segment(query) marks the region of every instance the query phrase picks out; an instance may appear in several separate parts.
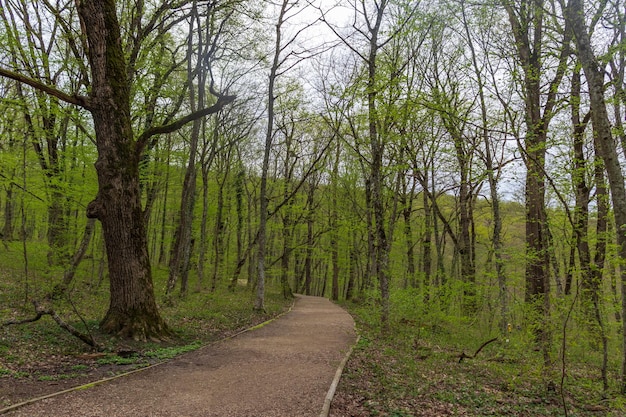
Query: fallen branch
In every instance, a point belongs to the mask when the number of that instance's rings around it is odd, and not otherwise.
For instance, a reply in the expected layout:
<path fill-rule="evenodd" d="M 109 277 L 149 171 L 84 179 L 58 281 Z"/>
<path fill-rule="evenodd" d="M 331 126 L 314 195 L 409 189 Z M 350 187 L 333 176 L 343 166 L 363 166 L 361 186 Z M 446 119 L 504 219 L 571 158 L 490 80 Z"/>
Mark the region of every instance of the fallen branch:
<path fill-rule="evenodd" d="M 91 335 L 84 334 L 74 327 L 66 322 L 51 308 L 45 308 L 36 301 L 33 301 L 36 315 L 31 318 L 19 320 L 10 320 L 2 323 L 2 328 L 11 325 L 18 325 L 37 321 L 45 315 L 49 315 L 59 326 L 88 345 L 97 350 L 101 350 L 102 348 L 93 338 Z"/>
<path fill-rule="evenodd" d="M 44 314 L 45 313 L 39 312 L 38 311 L 35 317 L 19 320 L 9 320 L 2 323 L 1 327 L 4 327 L 12 325 L 20 325 L 22 324 L 34 322 L 39 320 Z"/>
<path fill-rule="evenodd" d="M 498 338 L 493 338 L 483 343 L 476 351 L 472 356 L 468 355 L 464 353 L 463 351 L 459 357 L 459 361 L 457 362 L 461 363 L 463 359 L 467 358 L 471 359 L 475 358 L 482 349 L 491 343 L 496 341 L 497 339 Z"/>

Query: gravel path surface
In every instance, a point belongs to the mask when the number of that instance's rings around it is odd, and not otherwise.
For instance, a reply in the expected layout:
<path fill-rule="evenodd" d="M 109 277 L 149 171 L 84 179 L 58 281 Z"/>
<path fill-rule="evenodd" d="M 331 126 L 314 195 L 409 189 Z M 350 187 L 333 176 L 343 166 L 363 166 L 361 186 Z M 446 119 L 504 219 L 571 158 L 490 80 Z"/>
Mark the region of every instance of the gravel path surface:
<path fill-rule="evenodd" d="M 165 364 L 82 390 L 75 391 L 37 402 L 9 413 L 4 416 L 52 417 L 77 416 L 102 417 L 159 417 L 163 416 L 278 417 L 319 416 L 326 395 L 339 364 L 356 339 L 352 316 L 326 299 L 317 297 L 298 296 L 292 312 L 260 328 L 184 355 Z"/>

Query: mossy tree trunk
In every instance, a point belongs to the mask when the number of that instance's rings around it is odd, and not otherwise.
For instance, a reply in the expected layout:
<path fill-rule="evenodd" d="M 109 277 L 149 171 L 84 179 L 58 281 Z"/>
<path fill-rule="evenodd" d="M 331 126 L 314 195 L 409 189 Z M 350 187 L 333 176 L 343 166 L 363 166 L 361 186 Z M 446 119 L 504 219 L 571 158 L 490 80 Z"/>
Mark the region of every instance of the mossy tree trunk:
<path fill-rule="evenodd" d="M 135 139 L 130 110 L 130 85 L 128 65 L 123 52 L 115 0 L 83 0 L 77 2 L 79 15 L 88 46 L 88 55 L 91 73 L 91 93 L 89 98 L 72 97 L 45 86 L 46 91 L 68 102 L 81 105 L 91 112 L 95 128 L 98 157 L 95 166 L 97 171 L 99 191 L 95 199 L 88 205 L 87 216 L 100 220 L 104 236 L 110 277 L 110 302 L 109 309 L 101 323 L 101 328 L 106 332 L 136 339 L 159 338 L 169 335 L 169 329 L 160 315 L 155 300 L 145 225 L 141 201 L 139 166 L 144 149 L 154 135 L 170 133 L 189 123 L 219 111 L 227 104 L 235 100 L 234 96 L 219 95 L 216 103 L 210 107 L 200 109 L 169 124 L 149 128 Z"/>
<path fill-rule="evenodd" d="M 169 333 L 168 327 L 160 316 L 155 300 L 139 184 L 139 162 L 142 150 L 139 143 L 134 141 L 130 109 L 130 90 L 114 0 L 96 1 L 78 1 L 78 9 L 89 47 L 89 60 L 92 78 L 92 92 L 90 108 L 93 117 L 98 155 L 95 166 L 97 171 L 99 189 L 96 199 L 88 205 L 88 217 L 99 219 L 102 224 L 108 262 L 110 281 L 110 302 L 109 309 L 101 323 L 101 328 L 106 332 L 136 339 L 160 338 Z"/>

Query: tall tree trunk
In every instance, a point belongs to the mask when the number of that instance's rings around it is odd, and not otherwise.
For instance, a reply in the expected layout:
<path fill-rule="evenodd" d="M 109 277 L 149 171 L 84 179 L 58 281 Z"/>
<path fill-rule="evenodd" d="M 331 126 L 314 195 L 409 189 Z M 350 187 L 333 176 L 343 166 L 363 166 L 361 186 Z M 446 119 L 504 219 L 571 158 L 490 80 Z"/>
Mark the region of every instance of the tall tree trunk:
<path fill-rule="evenodd" d="M 110 306 L 101 324 L 103 331 L 136 339 L 159 338 L 170 333 L 159 313 L 155 301 L 145 226 L 140 198 L 139 177 L 139 162 L 141 151 L 133 140 L 130 109 L 130 88 L 126 72 L 126 63 L 122 46 L 115 2 L 111 0 L 83 0 L 78 3 L 78 9 L 87 37 L 92 78 L 92 93 L 90 109 L 93 117 L 98 155 L 96 166 L 99 189 L 96 199 L 88 205 L 88 217 L 100 219 L 106 246 L 110 280 Z"/>
<path fill-rule="evenodd" d="M 169 267 L 169 275 L 165 294 L 171 295 L 178 281 L 181 281 L 180 293 L 182 297 L 186 294 L 192 247 L 192 228 L 195 203 L 197 171 L 196 164 L 198 145 L 202 123 L 202 119 L 198 119 L 193 122 L 189 148 L 189 157 L 184 179 L 178 221 Z M 197 7 L 197 2 L 194 1 L 190 22 L 187 54 L 188 66 L 187 70 L 190 107 L 193 112 L 204 107 L 207 70 L 203 65 L 202 55 L 206 53 Z M 197 21 L 198 43 L 197 47 L 198 55 L 195 66 L 192 66 L 192 59 L 194 48 L 194 26 Z"/>
<path fill-rule="evenodd" d="M 339 190 L 339 168 L 341 152 L 341 140 L 336 140 L 335 158 L 332 169 L 332 193 L 330 221 L 331 235 L 331 240 L 330 244 L 331 248 L 332 266 L 332 299 L 336 301 L 339 300 L 339 224 L 338 220 L 339 216 L 338 198 Z"/>
<path fill-rule="evenodd" d="M 613 203 L 619 257 L 621 262 L 626 261 L 626 191 L 623 174 L 615 142 L 614 142 L 604 96 L 605 89 L 604 78 L 605 71 L 599 64 L 591 46 L 589 34 L 584 17 L 584 6 L 582 0 L 570 0 L 566 15 L 572 26 L 575 37 L 578 56 L 588 83 L 592 123 L 595 136 L 595 142 L 606 169 Z M 622 393 L 626 393 L 626 320 L 622 320 L 623 329 L 622 334 L 623 353 L 621 389 Z M 622 291 L 622 317 L 626 317 L 626 267 L 621 266 L 620 271 Z"/>
<path fill-rule="evenodd" d="M 507 281 L 504 269 L 504 263 L 502 255 L 502 239 L 501 235 L 502 227 L 502 218 L 500 210 L 500 201 L 497 189 L 498 183 L 498 178 L 495 172 L 494 161 L 492 150 L 492 145 L 489 133 L 489 120 L 488 110 L 485 98 L 485 88 L 482 74 L 478 63 L 477 56 L 470 31 L 470 25 L 466 18 L 465 2 L 462 2 L 463 19 L 468 45 L 470 49 L 472 61 L 472 65 L 478 82 L 478 88 L 481 116 L 481 133 L 484 149 L 484 160 L 490 192 L 492 220 L 492 237 L 491 242 L 495 260 L 495 266 L 499 292 L 500 317 L 499 322 L 499 328 L 502 335 L 506 334 L 508 322 L 508 296 Z"/>
<path fill-rule="evenodd" d="M 374 229 L 374 253 L 376 269 L 376 276 L 378 280 L 381 297 L 381 321 L 385 329 L 388 325 L 389 309 L 389 257 L 385 218 L 385 211 L 383 195 L 383 174 L 382 169 L 383 165 L 384 145 L 380 136 L 378 114 L 376 102 L 378 92 L 377 81 L 377 64 L 379 44 L 379 34 L 385 9 L 388 4 L 388 0 L 382 0 L 376 7 L 374 20 L 368 22 L 369 38 L 369 48 L 367 60 L 368 71 L 367 88 L 368 128 L 371 157 L 369 178 L 371 185 L 371 201 Z"/>
<path fill-rule="evenodd" d="M 570 52 L 569 46 L 572 34 L 567 25 L 563 28 L 558 67 L 549 83 L 545 84 L 543 63 L 545 38 L 544 29 L 544 17 L 545 13 L 543 0 L 523 1 L 519 8 L 526 8 L 529 13 L 517 13 L 513 8 L 515 3 L 506 1 L 504 3 L 515 40 L 516 53 L 523 71 L 523 98 L 525 102 L 525 116 L 526 134 L 524 144 L 520 145 L 527 171 L 525 187 L 526 231 L 526 288 L 525 299 L 534 309 L 540 318 L 536 324 L 536 337 L 544 358 L 544 373 L 550 370 L 551 333 L 547 322 L 550 314 L 550 258 L 545 205 L 545 162 L 548 126 L 553 116 L 557 98 L 556 93 L 563 77 Z"/>
<path fill-rule="evenodd" d="M 608 337 L 600 305 L 601 297 L 601 288 L 603 273 L 605 265 L 608 237 L 608 228 L 610 205 L 608 192 L 605 181 L 604 170 L 604 165 L 598 151 L 598 147 L 596 145 L 596 162 L 594 165 L 594 175 L 596 187 L 597 214 L 596 229 L 596 242 L 595 253 L 591 269 L 591 275 L 590 279 L 592 286 L 594 295 L 592 299 L 594 307 L 595 317 L 599 327 L 600 336 L 603 348 L 603 361 L 601 371 L 601 375 L 603 382 L 603 387 L 605 391 L 608 389 Z"/>
<path fill-rule="evenodd" d="M 257 241 L 258 246 L 257 259 L 257 290 L 254 305 L 254 310 L 264 310 L 265 294 L 265 264 L 267 237 L 268 201 L 268 191 L 267 187 L 270 153 L 272 145 L 274 132 L 275 102 L 275 83 L 278 76 L 278 70 L 281 62 L 280 55 L 283 47 L 282 42 L 282 29 L 286 16 L 286 12 L 290 7 L 289 0 L 283 0 L 275 29 L 275 44 L 273 60 L 269 75 L 268 92 L 267 122 L 264 151 L 262 166 L 259 197 L 260 201 L 259 208 L 259 229 Z"/>

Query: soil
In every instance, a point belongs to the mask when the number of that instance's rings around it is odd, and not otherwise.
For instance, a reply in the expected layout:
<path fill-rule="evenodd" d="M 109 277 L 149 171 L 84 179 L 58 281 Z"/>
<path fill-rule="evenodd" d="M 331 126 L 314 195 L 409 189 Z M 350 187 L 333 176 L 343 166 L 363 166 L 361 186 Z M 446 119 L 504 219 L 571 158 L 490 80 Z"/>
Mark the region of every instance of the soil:
<path fill-rule="evenodd" d="M 180 356 L 170 361 L 123 376 L 37 401 L 12 410 L 0 410 L 10 417 L 23 416 L 88 416 L 92 417 L 137 416 L 241 416 L 319 416 L 322 409 L 325 397 L 341 361 L 356 339 L 352 317 L 342 309 L 324 298 L 299 296 L 291 312 L 270 323 L 234 337 Z M 67 380 L 40 381 L 0 378 L 0 400 L 5 406 L 106 378 L 120 371 L 120 365 L 96 366 L 96 357 L 80 357 L 61 360 L 49 374 L 62 375 L 82 374 Z M 126 365 L 130 371 L 136 364 Z"/>

